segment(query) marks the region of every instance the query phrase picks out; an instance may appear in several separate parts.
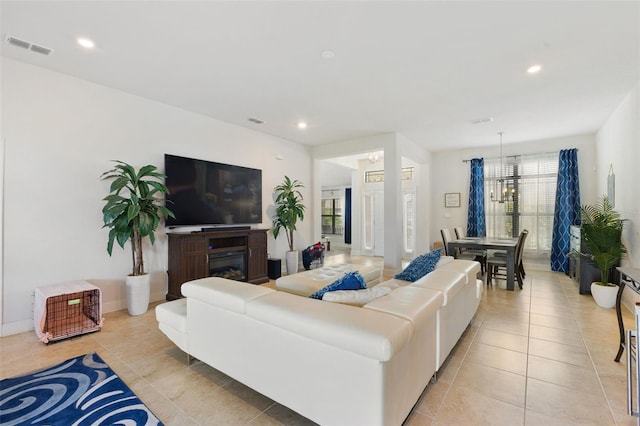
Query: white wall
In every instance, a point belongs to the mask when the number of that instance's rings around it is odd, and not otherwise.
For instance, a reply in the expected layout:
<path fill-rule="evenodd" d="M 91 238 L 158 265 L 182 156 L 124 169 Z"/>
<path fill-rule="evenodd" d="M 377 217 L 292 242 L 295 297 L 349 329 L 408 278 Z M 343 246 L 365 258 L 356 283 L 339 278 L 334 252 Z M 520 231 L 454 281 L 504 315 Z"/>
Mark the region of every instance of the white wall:
<path fill-rule="evenodd" d="M 314 159 L 325 159 L 341 157 L 350 155 L 382 150 L 385 145 L 389 143 L 394 144 L 396 139 L 394 133 L 385 133 L 366 137 L 316 146 L 311 149 Z"/>
<path fill-rule="evenodd" d="M 334 159 L 351 155 L 381 150 L 383 145 L 389 141 L 395 139 L 394 134 L 381 134 L 337 143 L 315 146 L 311 149 L 314 160 L 314 193 L 319 199 L 321 192 L 321 187 L 326 183 L 325 176 L 332 171 L 326 165 L 333 164 L 323 160 Z M 355 169 L 351 172 L 350 185 L 352 189 L 352 234 L 351 255 L 361 255 L 362 223 L 362 214 L 361 205 L 363 173 L 361 169 L 362 161 L 355 161 L 351 163 L 339 162 L 338 166 L 351 167 Z M 314 220 L 318 225 L 314 230 L 314 235 L 316 240 L 320 239 L 321 234 L 320 219 L 320 207 L 313 212 Z"/>
<path fill-rule="evenodd" d="M 318 164 L 321 168 L 319 172 L 321 180 L 321 188 L 333 188 L 341 186 L 346 187 L 350 187 L 351 181 L 351 175 L 353 168 L 343 166 L 327 161 L 322 161 Z"/>
<path fill-rule="evenodd" d="M 596 135 L 597 169 L 597 195 L 603 195 L 607 193 L 607 178 L 610 166 L 612 164 L 616 182 L 615 195 L 615 207 L 628 222 L 624 226 L 624 238 L 628 251 L 628 255 L 625 263 L 636 268 L 640 268 L 640 198 L 638 188 L 638 170 L 640 166 L 640 83 L 630 92 L 601 128 Z"/>
<path fill-rule="evenodd" d="M 319 199 L 321 195 L 321 189 L 324 178 L 326 159 L 333 159 L 346 156 L 376 151 L 380 151 L 385 143 L 395 140 L 395 134 L 381 134 L 352 140 L 316 146 L 311 149 L 314 160 L 314 193 Z M 352 234 L 351 255 L 361 255 L 362 223 L 362 212 L 361 208 L 362 184 L 363 177 L 360 167 L 361 162 L 356 162 L 352 164 L 343 163 L 345 167 L 352 167 L 357 168 L 351 174 L 352 202 Z M 321 213 L 319 207 L 313 212 L 314 222 L 318 224 L 314 230 L 314 239 L 319 240 L 321 235 L 320 218 Z"/>
<path fill-rule="evenodd" d="M 314 159 L 314 174 L 318 187 L 314 189 L 314 194 L 320 194 L 320 174 L 319 160 L 375 151 L 384 151 L 384 157 L 380 162 L 378 169 L 388 169 L 391 175 L 396 175 L 398 180 L 385 179 L 384 186 L 385 197 L 384 232 L 385 274 L 391 275 L 401 269 L 402 243 L 397 237 L 401 234 L 402 194 L 399 175 L 400 168 L 404 158 L 411 160 L 416 164 L 425 166 L 425 170 L 430 157 L 427 151 L 399 133 L 387 133 L 378 135 L 313 147 L 312 152 Z M 360 229 L 362 225 L 360 219 L 362 213 L 360 205 L 362 170 L 358 170 L 359 175 L 354 175 L 352 181 L 353 198 L 352 207 L 353 227 L 352 254 L 360 254 L 362 248 L 360 244 L 362 236 Z M 428 247 L 428 227 L 422 226 L 417 228 L 418 248 Z M 416 173 L 425 180 L 424 185 L 429 185 L 423 169 Z M 429 193 L 423 190 L 418 192 L 422 198 Z M 425 201 L 418 202 L 419 209 Z M 319 211 L 314 213 L 319 217 Z M 426 216 L 424 212 L 417 213 Z"/>
<path fill-rule="evenodd" d="M 71 77 L 9 59 L 2 58 L 2 138 L 5 142 L 3 231 L 4 240 L 2 288 L 2 335 L 32 329 L 32 294 L 36 287 L 76 279 L 90 279 L 102 286 L 106 310 L 123 308 L 123 278 L 131 269 L 130 250 L 115 249 L 112 259 L 106 253 L 107 230 L 102 229 L 101 200 L 108 192 L 108 183 L 99 180 L 100 174 L 111 167 L 110 159 L 119 159 L 135 165 L 154 164 L 163 170 L 163 154 L 167 153 L 263 169 L 263 222 L 261 228 L 269 228 L 273 211 L 272 188 L 281 182 L 285 174 L 308 184 L 303 193 L 310 203 L 311 163 L 308 149 L 292 142 L 229 124 Z M 152 299 L 163 298 L 166 290 L 167 247 L 166 236 L 160 231 L 155 247 L 146 251 L 145 265 L 153 274 Z M 296 233 L 296 247 L 306 247 L 311 241 L 312 218 L 308 217 Z M 269 252 L 275 257 L 284 257 L 287 241 L 281 237 L 278 241 L 268 238 Z M 285 157 L 282 161 L 276 159 L 276 153 Z"/>
<path fill-rule="evenodd" d="M 499 144 L 493 147 L 480 147 L 472 149 L 445 151 L 433 153 L 431 162 L 432 174 L 431 198 L 433 202 L 432 207 L 431 234 L 434 241 L 441 241 L 440 229 L 445 228 L 451 229 L 458 226 L 466 229 L 468 206 L 469 182 L 470 173 L 469 164 L 462 161 L 474 158 L 499 158 L 500 154 Z M 581 202 L 583 204 L 597 197 L 595 163 L 595 141 L 593 135 L 579 135 L 567 137 L 533 141 L 523 143 L 503 145 L 503 156 L 552 152 L 570 148 L 578 148 L 579 174 L 580 180 Z M 444 194 L 450 192 L 461 194 L 461 208 L 444 208 Z"/>
<path fill-rule="evenodd" d="M 398 140 L 402 157 L 402 167 L 414 167 L 414 179 L 416 190 L 416 214 L 415 233 L 416 245 L 414 253 L 414 257 L 424 253 L 431 249 L 431 220 L 430 207 L 433 202 L 431 194 L 431 184 L 433 177 L 430 171 L 430 164 L 432 160 L 432 156 L 430 152 L 418 146 L 412 141 L 408 139 L 401 134 L 398 134 Z"/>
<path fill-rule="evenodd" d="M 623 241 L 628 251 L 627 257 L 622 261 L 622 265 L 640 269 L 640 193 L 638 189 L 638 172 L 640 165 L 640 81 L 635 87 L 625 98 L 596 134 L 597 170 L 597 194 L 604 195 L 607 191 L 607 177 L 610 165 L 613 165 L 616 183 L 615 190 L 615 207 L 627 221 L 623 233 Z M 623 293 L 625 303 L 631 307 L 640 297 L 628 290 Z"/>
<path fill-rule="evenodd" d="M 2 336 L 2 321 L 4 309 L 3 308 L 3 298 L 2 277 L 4 274 L 4 244 L 1 243 L 4 239 L 3 235 L 4 231 L 4 210 L 0 207 L 0 336 Z M 0 206 L 4 205 L 4 176 L 5 172 L 4 149 L 4 137 L 0 136 Z"/>

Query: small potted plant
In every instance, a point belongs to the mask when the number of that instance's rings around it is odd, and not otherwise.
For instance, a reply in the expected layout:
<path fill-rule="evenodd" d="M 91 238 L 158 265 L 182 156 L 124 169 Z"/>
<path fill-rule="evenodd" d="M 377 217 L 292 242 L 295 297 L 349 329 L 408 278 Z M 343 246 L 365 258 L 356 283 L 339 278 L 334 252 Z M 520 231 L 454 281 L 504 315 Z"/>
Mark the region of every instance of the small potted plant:
<path fill-rule="evenodd" d="M 157 172 L 157 168 L 152 165 L 143 166 L 137 171 L 129 164 L 119 161 L 115 161 L 117 166 L 101 175 L 101 180 L 112 180 L 108 196 L 103 199 L 106 203 L 102 210 L 104 223 L 104 228 L 109 228 L 107 251 L 111 257 L 114 241 L 123 248 L 127 241 L 131 241 L 131 248 L 133 269 L 131 274 L 127 277 L 125 282 L 127 298 L 127 307 L 131 315 L 139 315 L 147 311 L 149 301 L 150 277 L 144 270 L 142 243 L 143 238 L 148 237 L 152 245 L 155 241 L 155 232 L 160 224 L 163 217 L 175 217 L 173 213 L 164 206 L 164 199 L 157 196 L 170 193 L 163 182 L 165 175 Z"/>
<path fill-rule="evenodd" d="M 298 251 L 294 249 L 294 245 L 293 236 L 298 220 L 303 221 L 305 207 L 303 203 L 303 197 L 299 189 L 304 187 L 302 183 L 297 180 L 292 180 L 286 175 L 283 182 L 274 188 L 276 196 L 275 200 L 276 210 L 275 216 L 273 219 L 273 234 L 276 239 L 283 229 L 288 240 L 289 250 L 286 255 L 286 260 L 287 274 L 292 274 L 298 271 Z"/>
<path fill-rule="evenodd" d="M 580 211 L 581 221 L 581 232 L 585 251 L 577 254 L 600 270 L 601 281 L 592 283 L 591 290 L 594 299 L 599 306 L 606 308 L 612 308 L 615 304 L 618 286 L 608 282 L 610 271 L 620 260 L 627 250 L 622 242 L 622 235 L 623 225 L 625 220 L 620 218 L 620 214 L 616 212 L 606 196 L 595 204 L 582 206 Z"/>

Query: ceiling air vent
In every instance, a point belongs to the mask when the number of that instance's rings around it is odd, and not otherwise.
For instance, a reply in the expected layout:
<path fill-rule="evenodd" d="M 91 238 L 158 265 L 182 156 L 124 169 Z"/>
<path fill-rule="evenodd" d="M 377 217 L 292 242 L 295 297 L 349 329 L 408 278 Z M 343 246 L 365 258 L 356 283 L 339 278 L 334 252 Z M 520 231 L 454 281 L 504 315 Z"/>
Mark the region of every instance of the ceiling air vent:
<path fill-rule="evenodd" d="M 33 52 L 45 55 L 51 55 L 55 50 L 39 45 L 20 39 L 13 37 L 7 37 L 7 42 L 12 45 L 18 47 L 29 50 Z"/>

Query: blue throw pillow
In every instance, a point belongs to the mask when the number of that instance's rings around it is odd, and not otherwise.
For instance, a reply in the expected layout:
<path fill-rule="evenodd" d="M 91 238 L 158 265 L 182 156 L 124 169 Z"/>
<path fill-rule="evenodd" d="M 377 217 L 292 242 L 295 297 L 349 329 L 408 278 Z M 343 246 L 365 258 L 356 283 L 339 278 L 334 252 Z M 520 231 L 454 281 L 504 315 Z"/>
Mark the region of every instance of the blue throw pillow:
<path fill-rule="evenodd" d="M 366 289 L 367 287 L 363 277 L 356 270 L 355 272 L 346 273 L 345 275 L 334 282 L 310 295 L 309 297 L 316 299 L 321 299 L 326 292 L 340 290 L 353 290 Z"/>
<path fill-rule="evenodd" d="M 433 271 L 442 254 L 442 249 L 438 249 L 428 253 L 417 257 L 401 272 L 395 275 L 394 278 L 402 280 L 414 282 L 429 273 Z"/>

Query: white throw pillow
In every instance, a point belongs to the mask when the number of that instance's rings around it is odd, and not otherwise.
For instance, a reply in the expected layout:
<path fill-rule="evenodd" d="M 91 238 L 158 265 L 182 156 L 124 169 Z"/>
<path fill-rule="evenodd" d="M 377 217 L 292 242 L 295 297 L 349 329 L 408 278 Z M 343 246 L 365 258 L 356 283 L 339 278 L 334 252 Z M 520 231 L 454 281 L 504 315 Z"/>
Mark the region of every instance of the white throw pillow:
<path fill-rule="evenodd" d="M 347 304 L 357 306 L 361 306 L 373 300 L 388 294 L 392 291 L 392 288 L 381 284 L 370 288 L 358 290 L 340 290 L 328 292 L 323 295 L 322 300 L 337 303 Z"/>
<path fill-rule="evenodd" d="M 436 265 L 436 268 L 440 267 L 449 263 L 453 262 L 454 258 L 453 256 L 441 256 Z"/>

